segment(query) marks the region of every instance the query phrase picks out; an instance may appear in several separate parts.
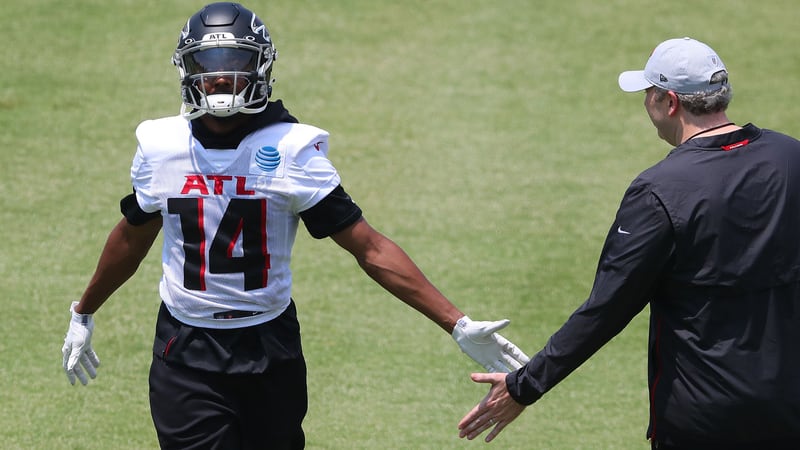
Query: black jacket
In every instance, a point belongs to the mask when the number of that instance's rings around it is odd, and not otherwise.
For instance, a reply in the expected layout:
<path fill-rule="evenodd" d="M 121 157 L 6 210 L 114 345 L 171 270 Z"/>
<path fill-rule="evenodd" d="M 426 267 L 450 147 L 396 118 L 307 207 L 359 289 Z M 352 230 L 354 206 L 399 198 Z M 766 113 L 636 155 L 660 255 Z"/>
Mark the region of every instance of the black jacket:
<path fill-rule="evenodd" d="M 605 242 L 590 297 L 550 339 L 525 367 L 507 377 L 509 392 L 518 402 L 530 405 L 580 365 L 628 324 L 649 302 L 650 306 L 649 379 L 651 416 L 648 437 L 666 444 L 696 446 L 800 439 L 800 143 L 793 138 L 749 124 L 733 133 L 690 140 L 672 150 L 666 158 L 636 178 L 627 190 Z"/>

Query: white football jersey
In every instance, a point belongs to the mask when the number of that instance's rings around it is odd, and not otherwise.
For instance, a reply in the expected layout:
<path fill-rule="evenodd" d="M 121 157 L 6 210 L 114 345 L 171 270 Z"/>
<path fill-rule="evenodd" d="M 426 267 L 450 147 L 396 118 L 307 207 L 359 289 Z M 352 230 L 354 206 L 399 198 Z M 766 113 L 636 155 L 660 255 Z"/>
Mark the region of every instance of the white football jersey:
<path fill-rule="evenodd" d="M 313 206 L 340 184 L 340 177 L 328 157 L 328 132 L 310 125 L 291 123 L 276 123 L 256 131 L 244 138 L 235 150 L 206 149 L 192 136 L 190 122 L 179 116 L 141 122 L 137 129 L 138 148 L 132 164 L 131 175 L 138 205 L 146 212 L 160 211 L 163 218 L 164 244 L 162 254 L 163 273 L 159 288 L 162 299 L 174 317 L 192 326 L 215 328 L 233 328 L 263 323 L 280 315 L 290 303 L 292 278 L 290 270 L 290 259 L 301 212 Z M 250 317 L 219 320 L 212 315 L 227 310 L 259 311 L 264 313 Z"/>

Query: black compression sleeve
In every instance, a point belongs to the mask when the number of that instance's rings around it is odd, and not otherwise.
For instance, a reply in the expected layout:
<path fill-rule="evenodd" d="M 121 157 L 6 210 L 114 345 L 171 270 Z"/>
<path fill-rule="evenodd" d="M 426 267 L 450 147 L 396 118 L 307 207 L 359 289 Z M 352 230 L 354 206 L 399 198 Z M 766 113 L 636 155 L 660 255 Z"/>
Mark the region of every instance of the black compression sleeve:
<path fill-rule="evenodd" d="M 120 210 L 130 224 L 135 226 L 144 224 L 149 221 L 160 217 L 160 213 L 159 211 L 148 213 L 142 210 L 138 204 L 134 193 L 131 193 L 123 198 L 120 202 Z"/>
<path fill-rule="evenodd" d="M 353 201 L 340 184 L 328 195 L 315 205 L 308 209 L 299 213 L 309 233 L 315 238 L 320 239 L 331 235 L 342 230 L 360 219 L 362 215 L 362 211 Z"/>

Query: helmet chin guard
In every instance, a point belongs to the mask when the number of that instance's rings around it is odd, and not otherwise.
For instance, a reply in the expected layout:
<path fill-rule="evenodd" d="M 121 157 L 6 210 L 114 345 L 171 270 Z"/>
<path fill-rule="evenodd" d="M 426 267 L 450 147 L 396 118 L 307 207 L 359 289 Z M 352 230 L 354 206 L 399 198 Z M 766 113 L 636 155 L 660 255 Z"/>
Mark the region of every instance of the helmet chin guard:
<path fill-rule="evenodd" d="M 245 102 L 244 98 L 240 95 L 230 94 L 213 94 L 205 96 L 205 98 L 201 99 L 201 108 L 206 109 L 208 113 L 216 116 L 225 117 L 232 115 L 239 111 L 243 106 Z"/>
<path fill-rule="evenodd" d="M 178 70 L 181 82 L 182 109 L 180 114 L 190 120 L 205 114 L 221 117 L 227 117 L 238 113 L 255 114 L 265 110 L 271 92 L 273 80 L 271 76 L 272 65 L 277 54 L 265 25 L 255 14 L 237 3 L 212 3 L 190 17 L 180 34 L 173 61 Z"/>

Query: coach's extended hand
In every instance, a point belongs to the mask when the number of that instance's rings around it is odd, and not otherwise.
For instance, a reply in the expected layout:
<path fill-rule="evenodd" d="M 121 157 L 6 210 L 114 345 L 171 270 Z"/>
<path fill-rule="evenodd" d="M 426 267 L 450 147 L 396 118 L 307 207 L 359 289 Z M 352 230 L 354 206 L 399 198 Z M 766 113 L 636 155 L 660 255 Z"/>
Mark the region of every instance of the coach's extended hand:
<path fill-rule="evenodd" d="M 517 403 L 508 392 L 505 380 L 506 374 L 488 373 L 484 374 L 475 373 L 471 375 L 472 380 L 478 383 L 490 383 L 491 387 L 489 392 L 480 403 L 475 406 L 469 413 L 462 418 L 458 425 L 459 437 L 471 440 L 490 428 L 494 427 L 486 437 L 485 441 L 490 442 L 511 422 L 517 418 L 527 406 Z"/>
<path fill-rule="evenodd" d="M 529 357 L 515 345 L 496 332 L 508 325 L 510 321 L 506 319 L 494 322 L 482 321 L 473 321 L 467 316 L 463 316 L 457 323 L 452 332 L 452 336 L 459 345 L 461 350 L 490 372 L 499 372 L 506 373 L 520 368 L 529 361 Z"/>
<path fill-rule="evenodd" d="M 71 318 L 68 331 L 66 335 L 62 349 L 63 357 L 63 366 L 70 384 L 74 385 L 76 376 L 84 386 L 89 382 L 86 374 L 93 379 L 96 377 L 96 369 L 100 363 L 99 359 L 93 350 L 91 344 L 91 339 L 94 326 L 93 318 L 91 314 L 80 314 L 75 312 L 74 309 L 78 302 L 73 302 L 70 308 Z"/>

